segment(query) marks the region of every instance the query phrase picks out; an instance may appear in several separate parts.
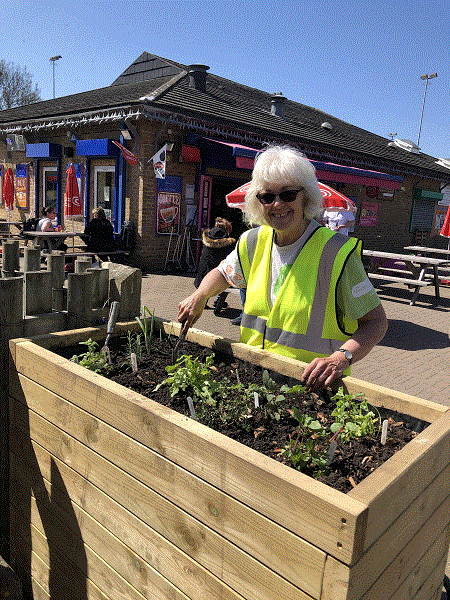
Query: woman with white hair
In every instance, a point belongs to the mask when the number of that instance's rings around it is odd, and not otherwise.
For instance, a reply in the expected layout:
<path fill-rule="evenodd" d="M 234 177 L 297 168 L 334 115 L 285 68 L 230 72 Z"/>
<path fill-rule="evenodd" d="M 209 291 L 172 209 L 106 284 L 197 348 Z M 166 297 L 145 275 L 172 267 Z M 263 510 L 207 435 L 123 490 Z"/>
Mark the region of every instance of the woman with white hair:
<path fill-rule="evenodd" d="M 387 320 L 379 299 L 367 276 L 360 258 L 362 247 L 361 241 L 338 234 L 319 224 L 315 219 L 321 211 L 323 198 L 316 179 L 314 167 L 300 151 L 287 146 L 271 146 L 257 156 L 250 185 L 245 200 L 245 217 L 250 224 L 261 226 L 249 230 L 241 236 L 235 250 L 216 268 L 205 277 L 197 290 L 179 304 L 178 320 L 183 324 L 183 333 L 198 320 L 208 299 L 231 286 L 248 288 L 242 317 L 240 341 L 308 363 L 300 379 L 309 387 L 321 389 L 349 372 L 350 364 L 363 358 L 386 334 Z"/>

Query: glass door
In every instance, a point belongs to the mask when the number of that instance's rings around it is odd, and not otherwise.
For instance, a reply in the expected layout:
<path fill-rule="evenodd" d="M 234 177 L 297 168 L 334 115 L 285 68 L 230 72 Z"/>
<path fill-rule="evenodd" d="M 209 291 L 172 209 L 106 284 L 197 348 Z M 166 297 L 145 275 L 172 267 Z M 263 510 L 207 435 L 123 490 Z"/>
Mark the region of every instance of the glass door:
<path fill-rule="evenodd" d="M 98 166 L 94 168 L 94 208 L 98 207 L 102 207 L 108 219 L 112 221 L 113 219 L 113 212 L 115 193 L 115 166 Z"/>
<path fill-rule="evenodd" d="M 43 201 L 43 207 L 52 206 L 56 207 L 57 201 L 57 168 L 52 166 L 53 167 L 43 167 L 42 197 Z"/>

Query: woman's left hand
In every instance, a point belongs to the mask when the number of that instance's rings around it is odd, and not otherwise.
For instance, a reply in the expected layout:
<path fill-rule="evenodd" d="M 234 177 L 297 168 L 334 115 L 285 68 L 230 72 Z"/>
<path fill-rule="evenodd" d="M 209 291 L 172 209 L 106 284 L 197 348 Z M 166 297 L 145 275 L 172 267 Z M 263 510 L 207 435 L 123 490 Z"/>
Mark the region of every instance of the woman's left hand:
<path fill-rule="evenodd" d="M 302 375 L 301 380 L 307 389 L 323 389 L 329 386 L 336 380 L 341 378 L 345 369 L 349 366 L 349 362 L 341 352 L 337 353 L 333 353 L 330 357 L 317 358 L 313 359 L 306 367 Z"/>

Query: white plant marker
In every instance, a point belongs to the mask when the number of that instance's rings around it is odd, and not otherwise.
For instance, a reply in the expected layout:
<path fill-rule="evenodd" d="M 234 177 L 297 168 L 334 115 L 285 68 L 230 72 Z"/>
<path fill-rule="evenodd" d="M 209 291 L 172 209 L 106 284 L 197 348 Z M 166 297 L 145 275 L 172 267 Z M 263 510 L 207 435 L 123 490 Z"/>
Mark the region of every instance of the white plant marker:
<path fill-rule="evenodd" d="M 130 356 L 133 373 L 135 373 L 138 371 L 137 358 L 136 353 L 131 353 Z"/>
<path fill-rule="evenodd" d="M 236 374 L 237 382 L 239 386 L 241 385 L 238 369 L 236 369 L 235 373 L 236 371 Z"/>
<path fill-rule="evenodd" d="M 71 360 L 73 360 L 71 361 L 77 364 L 79 364 L 79 359 L 77 355 L 74 355 Z"/>
<path fill-rule="evenodd" d="M 388 425 L 388 419 L 384 419 L 382 424 L 381 439 L 381 444 L 384 445 L 385 445 L 387 437 Z"/>
<path fill-rule="evenodd" d="M 254 400 L 255 408 L 258 408 L 259 406 L 259 397 L 257 392 L 255 390 L 254 395 Z"/>
<path fill-rule="evenodd" d="M 188 407 L 189 405 L 190 414 L 192 419 L 197 420 L 197 416 L 195 410 L 193 401 L 192 397 L 187 397 Z"/>

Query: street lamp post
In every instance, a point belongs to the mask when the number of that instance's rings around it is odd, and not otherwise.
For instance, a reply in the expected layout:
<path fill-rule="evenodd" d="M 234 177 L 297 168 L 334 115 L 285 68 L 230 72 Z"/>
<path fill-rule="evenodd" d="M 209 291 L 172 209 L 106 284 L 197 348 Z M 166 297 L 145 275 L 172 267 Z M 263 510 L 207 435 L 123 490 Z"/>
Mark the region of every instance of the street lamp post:
<path fill-rule="evenodd" d="M 420 76 L 420 79 L 425 80 L 426 80 L 426 82 L 423 100 L 422 110 L 419 129 L 417 144 L 419 147 L 419 143 L 421 134 L 422 123 L 424 111 L 425 102 L 426 98 L 428 84 L 429 80 L 437 77 L 437 73 L 433 73 L 429 75 L 425 74 Z"/>
<path fill-rule="evenodd" d="M 59 55 L 52 57 L 49 59 L 52 63 L 53 71 L 53 98 L 55 98 L 55 62 L 60 59 L 63 58 Z"/>

